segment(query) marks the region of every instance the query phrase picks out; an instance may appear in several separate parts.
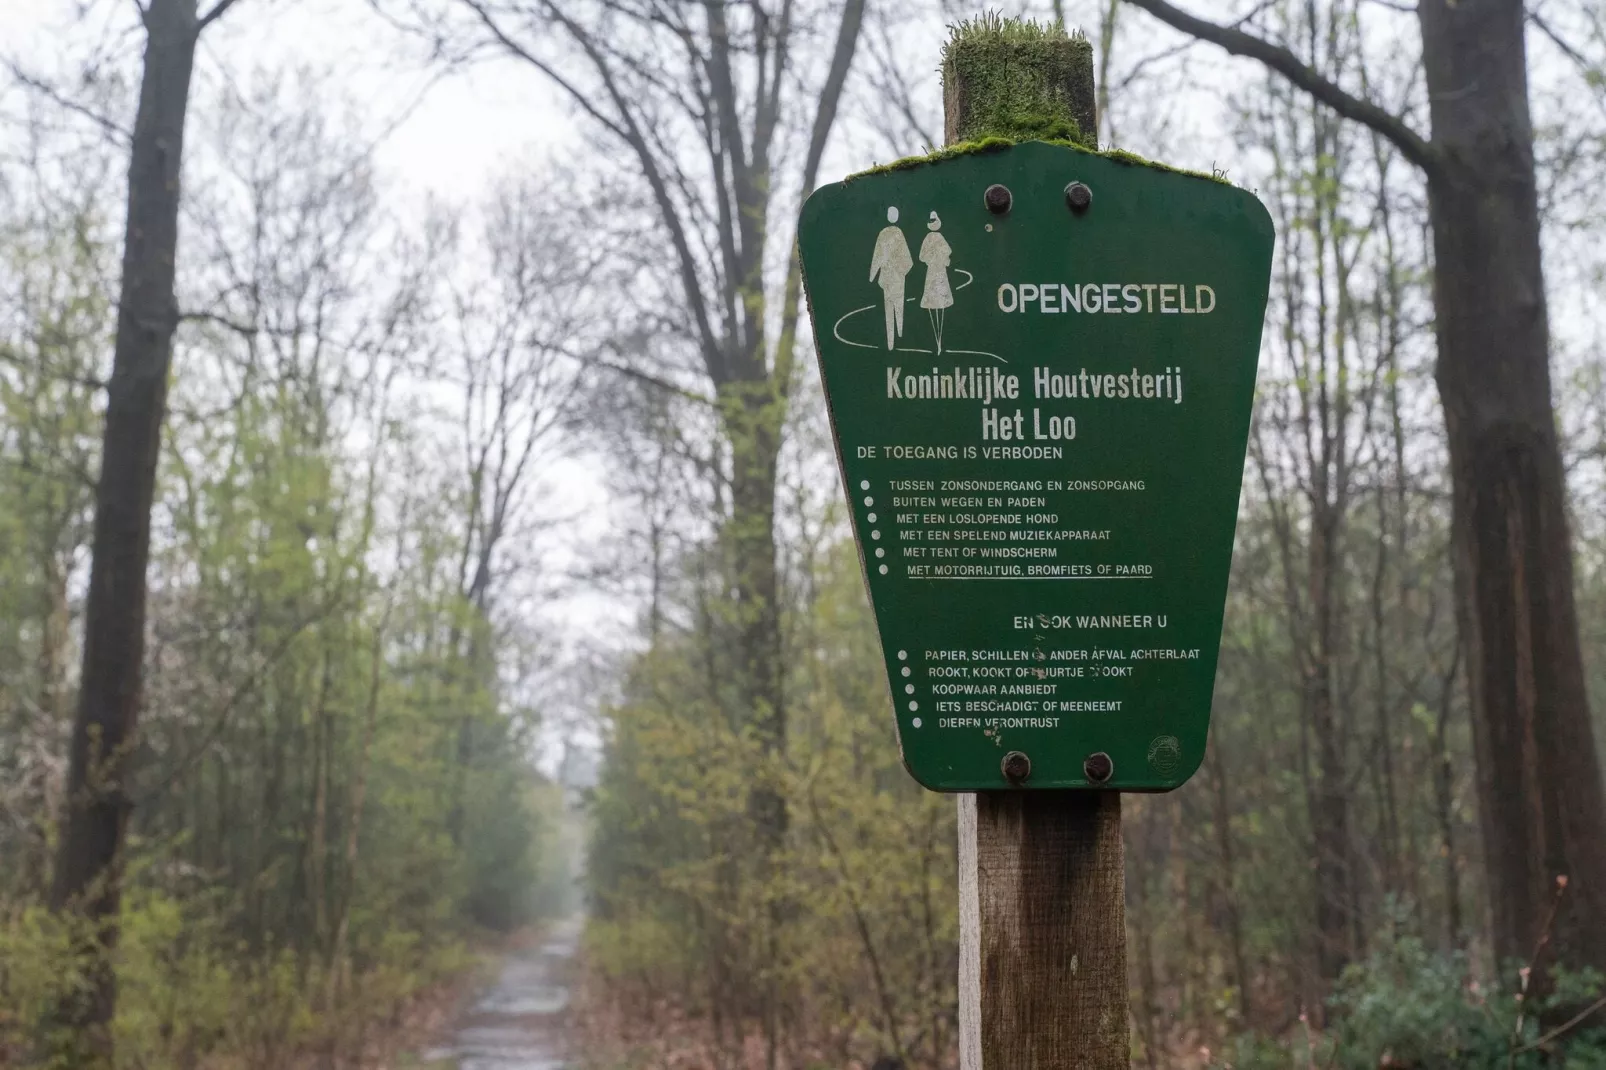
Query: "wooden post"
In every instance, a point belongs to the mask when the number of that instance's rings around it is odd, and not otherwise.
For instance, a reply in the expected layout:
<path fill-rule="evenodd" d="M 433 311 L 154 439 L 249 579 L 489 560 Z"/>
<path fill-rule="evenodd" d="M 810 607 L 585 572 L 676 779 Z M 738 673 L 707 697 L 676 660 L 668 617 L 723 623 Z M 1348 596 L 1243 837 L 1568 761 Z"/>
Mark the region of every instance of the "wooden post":
<path fill-rule="evenodd" d="M 1120 796 L 1116 792 L 1018 791 L 960 795 L 959 800 L 961 1070 L 1125 1070 L 1130 1066 Z"/>
<path fill-rule="evenodd" d="M 1127 1070 L 1130 1066 L 1124 910 L 1124 878 L 1119 793 L 1087 791 L 1003 791 L 959 795 L 960 944 L 959 991 L 961 1070 Z M 950 144 L 987 137 L 1068 138 L 1094 148 L 1097 128 L 1091 44 L 1060 29 L 989 17 L 958 26 L 944 53 L 945 140 Z"/>

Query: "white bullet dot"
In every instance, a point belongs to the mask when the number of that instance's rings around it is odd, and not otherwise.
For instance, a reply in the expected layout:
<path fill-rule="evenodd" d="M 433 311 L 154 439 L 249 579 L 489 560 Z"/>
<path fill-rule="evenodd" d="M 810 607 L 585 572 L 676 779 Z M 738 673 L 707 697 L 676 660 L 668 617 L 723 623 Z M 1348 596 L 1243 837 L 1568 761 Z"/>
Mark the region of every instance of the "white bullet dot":
<path fill-rule="evenodd" d="M 870 490 L 870 482 L 867 480 L 863 480 L 860 484 L 861 490 Z"/>
<path fill-rule="evenodd" d="M 912 694 L 916 691 L 914 685 L 910 684 L 905 684 L 905 690 L 906 694 Z"/>
<path fill-rule="evenodd" d="M 920 717 L 916 717 L 912 719 L 912 726 L 917 729 L 922 727 L 922 721 Z"/>
<path fill-rule="evenodd" d="M 917 701 L 912 701 L 908 703 L 908 710 L 913 711 L 918 710 L 919 706 Z"/>
<path fill-rule="evenodd" d="M 873 540 L 878 540 L 882 537 L 878 530 L 874 530 L 870 533 Z"/>
<path fill-rule="evenodd" d="M 907 656 L 907 652 L 904 650 L 900 650 L 897 654 L 898 660 L 906 660 Z"/>
<path fill-rule="evenodd" d="M 873 512 L 870 512 L 867 517 L 868 522 L 874 523 L 877 519 L 877 515 Z"/>
<path fill-rule="evenodd" d="M 912 669 L 906 666 L 902 668 L 901 673 L 904 677 L 909 677 L 912 673 Z"/>
<path fill-rule="evenodd" d="M 876 558 L 881 558 L 885 556 L 885 552 L 884 548 L 877 547 L 875 552 Z"/>
<path fill-rule="evenodd" d="M 868 496 L 863 499 L 863 502 L 866 507 L 870 507 L 874 505 L 874 501 L 873 497 L 868 497 Z"/>
<path fill-rule="evenodd" d="M 883 575 L 887 575 L 889 570 L 887 565 L 883 564 L 879 566 L 879 573 Z"/>

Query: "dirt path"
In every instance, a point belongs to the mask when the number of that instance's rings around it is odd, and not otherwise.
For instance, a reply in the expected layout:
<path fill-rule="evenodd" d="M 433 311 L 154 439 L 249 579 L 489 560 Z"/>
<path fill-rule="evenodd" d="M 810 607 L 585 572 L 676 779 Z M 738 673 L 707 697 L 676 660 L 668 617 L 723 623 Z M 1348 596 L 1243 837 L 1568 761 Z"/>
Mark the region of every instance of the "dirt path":
<path fill-rule="evenodd" d="M 577 917 L 554 925 L 543 943 L 514 953 L 504 962 L 499 978 L 460 1013 L 449 1044 L 426 1054 L 427 1065 L 469 1070 L 564 1070 L 571 1065 L 565 1058 L 564 1024 L 570 999 L 568 981 L 583 921 Z"/>

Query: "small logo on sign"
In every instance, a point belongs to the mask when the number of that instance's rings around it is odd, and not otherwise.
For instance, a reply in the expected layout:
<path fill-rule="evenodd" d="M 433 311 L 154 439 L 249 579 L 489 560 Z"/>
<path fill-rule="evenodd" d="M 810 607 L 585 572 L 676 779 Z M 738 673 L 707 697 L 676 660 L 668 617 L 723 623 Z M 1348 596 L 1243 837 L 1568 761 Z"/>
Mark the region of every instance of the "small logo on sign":
<path fill-rule="evenodd" d="M 1181 762 L 1181 746 L 1176 736 L 1163 735 L 1155 738 L 1150 744 L 1147 754 L 1148 763 L 1155 773 L 1163 777 L 1169 777 L 1175 773 Z"/>

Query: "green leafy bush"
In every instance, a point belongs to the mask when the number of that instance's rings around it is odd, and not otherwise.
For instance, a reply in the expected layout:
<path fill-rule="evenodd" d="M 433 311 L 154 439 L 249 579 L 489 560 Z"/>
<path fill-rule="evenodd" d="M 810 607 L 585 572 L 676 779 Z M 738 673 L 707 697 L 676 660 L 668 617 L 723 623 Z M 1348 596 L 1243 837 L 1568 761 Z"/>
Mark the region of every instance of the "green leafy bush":
<path fill-rule="evenodd" d="M 1332 1004 L 1338 1017 L 1339 1066 L 1369 1070 L 1381 1065 L 1437 1070 L 1504 1070 L 1564 1066 L 1572 1070 L 1606 1067 L 1606 1027 L 1585 1022 L 1556 1036 L 1539 1024 L 1600 997 L 1599 976 L 1562 976 L 1552 997 L 1525 1008 L 1522 992 L 1526 975 L 1516 967 L 1505 970 L 1497 984 L 1484 986 L 1472 978 L 1465 955 L 1434 953 L 1415 937 L 1405 937 L 1374 953 L 1366 962 L 1348 969 Z"/>
<path fill-rule="evenodd" d="M 1526 970 L 1511 965 L 1494 985 L 1476 981 L 1464 954 L 1433 952 L 1419 938 L 1403 936 L 1347 969 L 1331 1002 L 1334 1023 L 1325 1040 L 1315 1043 L 1304 1037 L 1279 1042 L 1256 1036 L 1237 1037 L 1212 1065 L 1223 1070 L 1271 1070 L 1282 1067 L 1330 1067 L 1341 1070 L 1606 1070 L 1606 1007 L 1597 1006 L 1606 990 L 1600 973 L 1559 973 L 1554 992 L 1542 1000 L 1525 1000 Z"/>
<path fill-rule="evenodd" d="M 11 1065 L 31 1050 L 49 1013 L 82 981 L 80 977 L 62 965 L 73 961 L 69 953 L 73 936 L 60 917 L 41 907 L 28 907 L 9 917 L 0 917 L 0 1066 Z"/>

